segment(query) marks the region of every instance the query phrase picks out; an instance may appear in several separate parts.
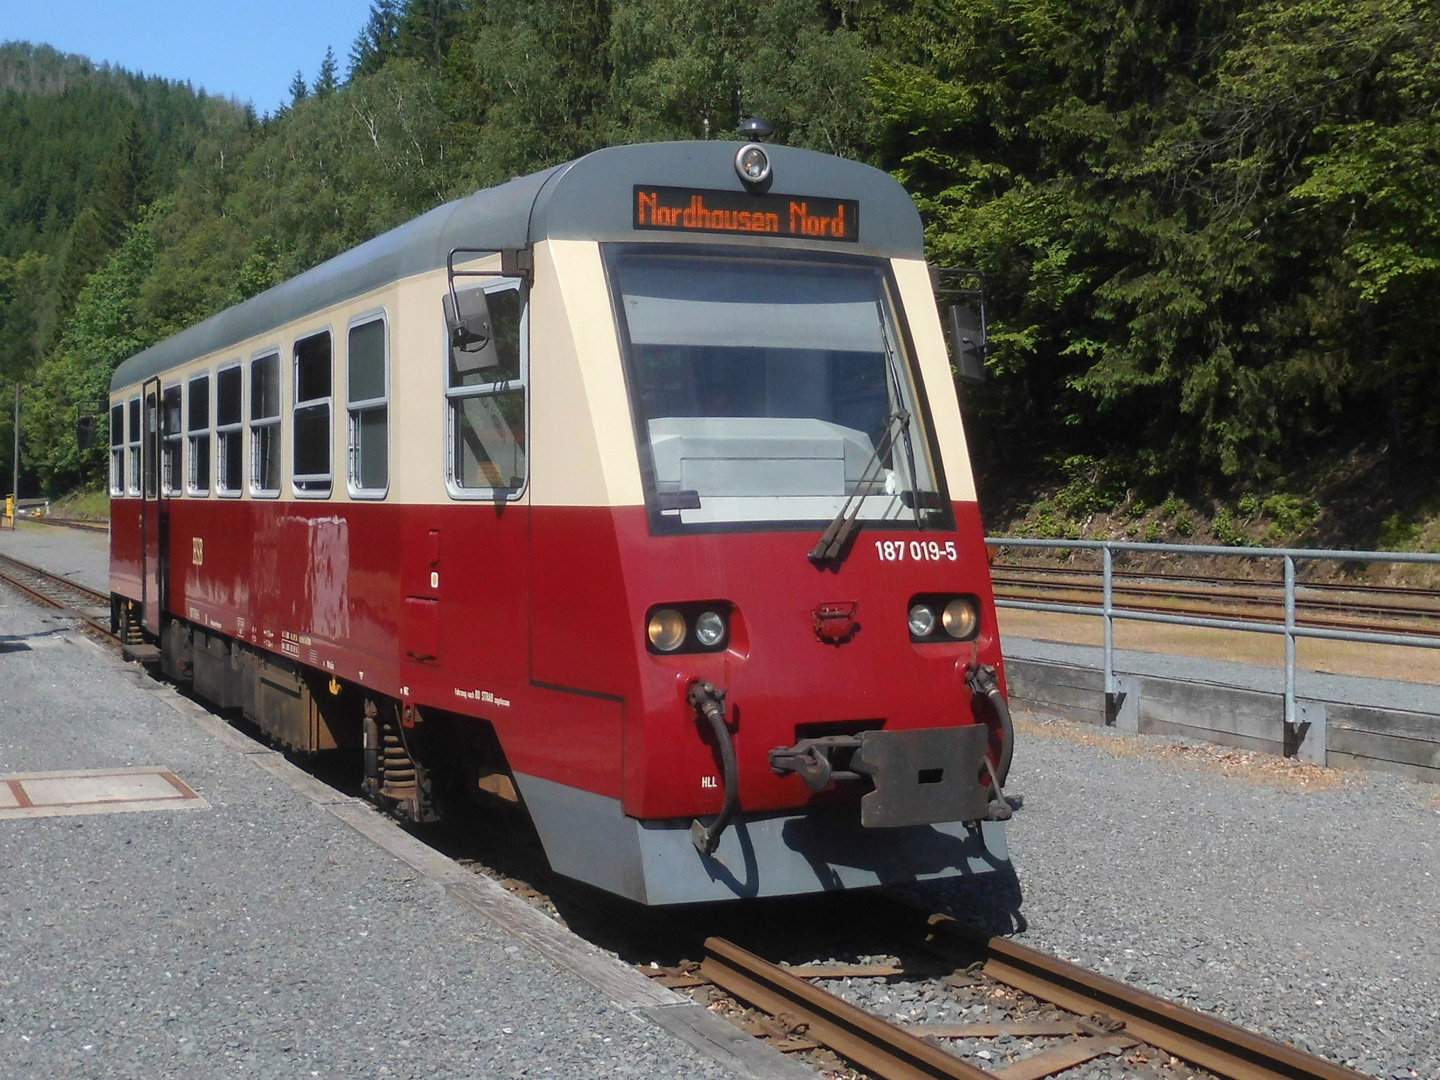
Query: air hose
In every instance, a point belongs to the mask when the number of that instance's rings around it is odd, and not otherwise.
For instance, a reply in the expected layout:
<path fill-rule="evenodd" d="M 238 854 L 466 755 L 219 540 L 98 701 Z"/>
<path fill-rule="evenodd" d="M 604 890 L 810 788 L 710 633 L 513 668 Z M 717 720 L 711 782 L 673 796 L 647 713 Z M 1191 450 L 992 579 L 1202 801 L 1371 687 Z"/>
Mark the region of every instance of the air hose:
<path fill-rule="evenodd" d="M 1004 798 L 1002 788 L 1012 761 L 1014 745 L 1014 727 L 1008 704 L 1000 690 L 996 671 L 993 666 L 972 663 L 966 673 L 965 680 L 975 698 L 987 697 L 995 709 L 999 723 L 1001 746 L 996 762 L 991 764 L 987 754 L 986 761 L 993 794 L 989 814 L 990 820 L 1008 820 L 1011 816 L 1011 808 Z"/>
<path fill-rule="evenodd" d="M 709 724 L 719 745 L 724 783 L 724 796 L 720 813 L 707 827 L 698 819 L 693 821 L 690 830 L 691 841 L 703 855 L 712 855 L 718 846 L 721 836 L 731 820 L 738 806 L 738 769 L 733 740 L 725 721 L 724 694 L 716 689 L 710 682 L 701 680 L 691 684 L 687 697 L 688 702 Z"/>

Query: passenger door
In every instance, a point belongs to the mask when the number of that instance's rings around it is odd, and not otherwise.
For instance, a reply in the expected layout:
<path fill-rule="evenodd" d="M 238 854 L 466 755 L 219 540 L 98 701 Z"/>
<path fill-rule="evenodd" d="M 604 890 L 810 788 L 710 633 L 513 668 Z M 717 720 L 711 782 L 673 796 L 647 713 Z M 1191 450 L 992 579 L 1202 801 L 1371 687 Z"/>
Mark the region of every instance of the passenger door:
<path fill-rule="evenodd" d="M 161 384 L 158 378 L 145 382 L 142 393 L 142 417 L 141 538 L 143 622 L 146 631 L 158 636 L 161 625 L 161 614 L 166 602 L 165 590 L 168 556 L 168 517 L 160 480 L 161 432 Z"/>

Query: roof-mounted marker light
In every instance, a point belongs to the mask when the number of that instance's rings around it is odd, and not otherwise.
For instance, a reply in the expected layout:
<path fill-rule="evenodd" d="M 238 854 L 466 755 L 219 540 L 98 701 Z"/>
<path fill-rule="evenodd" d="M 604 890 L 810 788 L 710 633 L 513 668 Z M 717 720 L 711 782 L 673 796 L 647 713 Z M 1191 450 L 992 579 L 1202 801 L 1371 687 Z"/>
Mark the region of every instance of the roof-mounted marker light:
<path fill-rule="evenodd" d="M 749 143 L 740 147 L 736 154 L 734 163 L 737 174 L 744 184 L 751 186 L 763 184 L 771 175 L 771 165 L 768 155 L 762 146 L 756 143 Z"/>

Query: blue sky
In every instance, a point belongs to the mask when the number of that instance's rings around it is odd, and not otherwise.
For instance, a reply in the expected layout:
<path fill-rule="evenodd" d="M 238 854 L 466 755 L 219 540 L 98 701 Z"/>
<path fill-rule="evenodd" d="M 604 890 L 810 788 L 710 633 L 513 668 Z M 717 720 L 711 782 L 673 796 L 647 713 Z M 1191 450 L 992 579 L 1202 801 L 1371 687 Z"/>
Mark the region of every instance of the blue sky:
<path fill-rule="evenodd" d="M 341 77 L 347 69 L 350 49 L 369 16 L 370 0 L 305 0 L 289 3 L 271 0 L 0 0 L 0 41 L 23 40 L 152 75 L 189 82 L 198 89 L 252 103 L 259 113 L 271 112 L 289 99 L 288 87 L 297 69 L 312 83 L 328 45 L 334 49 Z"/>

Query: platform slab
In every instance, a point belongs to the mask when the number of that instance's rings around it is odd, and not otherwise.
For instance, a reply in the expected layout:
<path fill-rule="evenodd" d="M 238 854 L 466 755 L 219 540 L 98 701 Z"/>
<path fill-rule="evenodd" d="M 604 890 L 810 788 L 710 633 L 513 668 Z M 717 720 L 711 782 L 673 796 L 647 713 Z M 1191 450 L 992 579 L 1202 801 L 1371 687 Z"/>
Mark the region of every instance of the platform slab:
<path fill-rule="evenodd" d="M 0 651 L 0 777 L 0 855 L 0 1074 L 33 1078 L 302 1076 L 389 1078 L 504 1076 L 710 1078 L 782 1075 L 802 1067 L 749 1040 L 729 1047 L 701 1036 L 720 1020 L 677 995 L 664 1008 L 618 999 L 576 971 L 584 963 L 613 967 L 618 986 L 644 977 L 581 941 L 568 958 L 542 930 L 512 928 L 503 921 L 508 905 L 525 903 L 471 873 L 484 903 L 460 894 L 468 872 L 440 854 L 403 857 L 408 834 L 353 800 L 322 804 L 286 778 L 287 762 L 213 736 L 199 707 L 152 682 L 57 618 L 0 589 L 0 642 L 39 646 Z M 164 777 L 168 772 L 204 799 L 208 813 L 94 813 L 97 799 L 122 798 L 174 808 L 191 803 Z M 22 796 L 60 803 L 89 801 L 84 815 L 15 817 Z M 344 815 L 368 822 L 362 833 Z"/>

